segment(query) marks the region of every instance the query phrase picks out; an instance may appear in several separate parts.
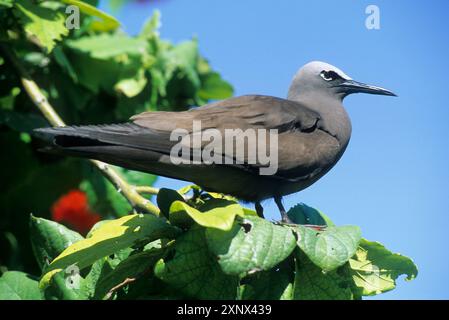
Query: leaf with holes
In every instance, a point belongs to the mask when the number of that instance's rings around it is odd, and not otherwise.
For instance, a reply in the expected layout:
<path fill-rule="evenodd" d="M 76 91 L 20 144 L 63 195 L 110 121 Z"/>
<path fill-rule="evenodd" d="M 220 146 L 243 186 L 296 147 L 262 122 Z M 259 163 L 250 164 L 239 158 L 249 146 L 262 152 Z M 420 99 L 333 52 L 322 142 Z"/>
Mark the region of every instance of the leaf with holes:
<path fill-rule="evenodd" d="M 410 258 L 399 254 L 393 253 L 385 248 L 382 244 L 362 239 L 355 255 L 349 260 L 350 268 L 350 273 L 354 281 L 356 292 L 361 295 L 373 295 L 392 290 L 396 287 L 396 279 L 403 274 L 407 275 L 406 280 L 413 280 L 417 275 L 418 271 L 416 266 Z"/>
<path fill-rule="evenodd" d="M 328 227 L 323 231 L 317 231 L 311 228 L 299 225 L 292 228 L 298 233 L 298 245 L 310 259 L 312 262 L 324 271 L 329 271 L 333 270 L 347 262 L 355 253 L 361 238 L 361 232 L 359 227 L 355 226 Z"/>
<path fill-rule="evenodd" d="M 175 251 L 173 258 L 169 259 L 160 260 L 155 268 L 155 275 L 160 279 L 178 290 L 191 297 L 199 299 L 235 299 L 237 293 L 238 277 L 227 275 L 223 273 L 214 256 L 209 251 L 205 239 L 204 229 L 198 226 L 192 228 L 177 239 L 174 249 Z"/>
<path fill-rule="evenodd" d="M 223 230 L 229 230 L 232 228 L 234 220 L 236 216 L 243 216 L 244 212 L 241 206 L 237 202 L 224 199 L 218 199 L 212 198 L 197 209 L 190 206 L 186 203 L 178 200 L 173 202 L 170 207 L 170 221 L 174 224 L 186 224 L 186 218 L 190 217 L 193 220 L 198 224 L 205 227 Z"/>
<path fill-rule="evenodd" d="M 136 214 L 126 216 L 103 224 L 93 231 L 90 237 L 77 242 L 66 249 L 57 257 L 52 262 L 46 270 L 46 273 L 41 281 L 41 287 L 44 288 L 49 284 L 51 279 L 56 273 L 69 266 L 76 265 L 80 270 L 92 264 L 97 260 L 101 258 L 133 245 L 140 241 L 145 241 L 149 242 L 164 237 L 172 237 L 176 234 L 177 230 L 168 224 L 163 219 L 150 215 Z"/>
<path fill-rule="evenodd" d="M 207 242 L 210 249 L 218 257 L 218 261 L 224 273 L 237 275 L 264 270 L 268 270 L 272 268 L 288 257 L 296 245 L 296 240 L 294 235 L 290 228 L 277 225 L 256 216 L 244 216 L 246 217 L 235 222 L 231 230 L 227 231 L 212 229 L 207 229 L 206 234 Z"/>

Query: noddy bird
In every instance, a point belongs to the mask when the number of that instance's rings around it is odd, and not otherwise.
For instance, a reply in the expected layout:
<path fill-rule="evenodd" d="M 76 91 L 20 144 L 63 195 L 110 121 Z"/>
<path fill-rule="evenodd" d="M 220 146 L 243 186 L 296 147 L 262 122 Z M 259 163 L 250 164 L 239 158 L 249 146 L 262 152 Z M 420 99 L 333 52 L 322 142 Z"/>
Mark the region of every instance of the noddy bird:
<path fill-rule="evenodd" d="M 362 93 L 395 96 L 392 92 L 380 87 L 369 85 L 353 80 L 339 69 L 327 63 L 315 61 L 303 66 L 295 75 L 289 89 L 287 99 L 262 95 L 249 95 L 234 97 L 181 112 L 146 112 L 133 116 L 128 123 L 105 125 L 71 126 L 36 129 L 38 136 L 50 142 L 50 151 L 73 156 L 91 158 L 127 168 L 163 176 L 192 182 L 207 190 L 231 195 L 245 201 L 254 202 L 258 214 L 263 217 L 262 200 L 273 198 L 280 211 L 283 222 L 291 222 L 282 204 L 282 197 L 302 190 L 310 186 L 328 172 L 337 162 L 345 151 L 351 136 L 351 123 L 342 103 L 345 97 L 354 93 Z M 201 121 L 202 129 L 215 129 L 223 133 L 226 128 L 253 129 L 278 129 L 278 169 L 274 175 L 260 175 L 260 163 L 207 164 L 201 163 L 174 164 L 170 157 L 171 150 L 177 142 L 170 139 L 170 135 L 173 130 L 181 128 L 191 133 L 193 120 Z"/>

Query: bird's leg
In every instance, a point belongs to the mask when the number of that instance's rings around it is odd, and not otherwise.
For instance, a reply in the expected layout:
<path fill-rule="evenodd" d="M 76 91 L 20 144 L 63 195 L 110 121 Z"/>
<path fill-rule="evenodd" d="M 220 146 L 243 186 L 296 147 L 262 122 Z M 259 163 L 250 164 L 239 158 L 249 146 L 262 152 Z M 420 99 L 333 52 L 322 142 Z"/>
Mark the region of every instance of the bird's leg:
<path fill-rule="evenodd" d="M 263 210 L 264 212 L 264 210 L 260 202 L 261 201 L 257 201 L 255 204 L 255 206 L 256 212 L 259 217 L 264 218 Z"/>
<path fill-rule="evenodd" d="M 277 205 L 280 212 L 282 218 L 282 222 L 285 223 L 291 224 L 293 223 L 288 216 L 287 213 L 284 208 L 282 202 L 282 197 L 277 196 L 273 198 L 276 204 Z"/>

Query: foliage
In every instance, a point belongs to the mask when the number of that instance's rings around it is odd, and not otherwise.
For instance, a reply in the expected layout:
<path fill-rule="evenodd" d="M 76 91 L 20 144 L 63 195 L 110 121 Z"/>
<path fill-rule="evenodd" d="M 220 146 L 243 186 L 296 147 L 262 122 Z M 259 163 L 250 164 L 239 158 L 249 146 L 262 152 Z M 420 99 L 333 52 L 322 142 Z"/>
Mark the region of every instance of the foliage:
<path fill-rule="evenodd" d="M 95 8 L 96 1 L 81 2 L 71 0 L 47 1 L 9 0 L 0 2 L 0 45 L 14 50 L 27 70 L 38 84 L 62 118 L 70 124 L 115 123 L 127 121 L 131 115 L 148 110 L 184 110 L 191 106 L 202 105 L 210 99 L 220 99 L 232 96 L 232 87 L 218 75 L 198 52 L 198 43 L 194 39 L 175 45 L 158 37 L 159 13 L 155 13 L 144 25 L 139 35 L 130 36 L 117 29 L 118 21 Z M 37 152 L 43 145 L 31 135 L 33 128 L 49 126 L 22 88 L 15 67 L 0 48 L 0 148 L 9 152 L 1 152 L 0 159 L 2 166 L 7 169 L 0 173 L 2 183 L 0 197 L 2 212 L 0 216 L 0 265 L 12 269 L 24 269 L 33 273 L 39 272 L 33 259 L 27 233 L 29 213 L 49 218 L 51 205 L 69 191 L 79 189 L 87 194 L 90 211 L 101 214 L 105 218 L 121 217 L 131 212 L 131 206 L 102 175 L 83 161 L 63 158 Z M 65 23 L 68 16 L 65 12 L 66 4 L 81 5 L 80 29 L 67 30 Z M 151 185 L 157 180 L 155 176 L 116 168 L 130 182 L 137 185 Z M 20 248 L 13 249 L 15 242 L 21 243 Z"/>
<path fill-rule="evenodd" d="M 363 296 L 377 294 L 391 290 L 395 287 L 395 280 L 402 274 L 406 274 L 409 280 L 417 276 L 417 268 L 409 258 L 392 253 L 379 244 L 361 239 L 357 228 L 329 226 L 325 223 L 317 230 L 301 225 L 274 224 L 256 216 L 235 202 L 230 209 L 248 213 L 240 215 L 226 215 L 224 219 L 232 225 L 231 230 L 225 225 L 203 226 L 192 220 L 188 227 L 184 220 L 170 220 L 170 215 L 178 215 L 180 210 L 200 209 L 205 204 L 217 199 L 207 193 L 202 193 L 199 200 L 192 196 L 183 202 L 186 206 L 180 209 L 179 200 L 159 199 L 160 203 L 169 207 L 167 219 L 150 215 L 130 215 L 114 220 L 98 223 L 86 238 L 54 222 L 41 218 L 31 217 L 30 224 L 34 252 L 43 270 L 40 283 L 20 273 L 6 272 L 0 280 L 0 286 L 6 287 L 5 292 L 15 292 L 11 297 L 34 298 L 47 297 L 69 299 L 192 298 L 199 299 L 359 299 Z M 306 219 L 305 211 L 297 208 L 307 208 L 309 218 L 321 220 L 320 212 L 299 204 L 288 213 L 298 219 Z M 74 266 L 80 271 L 76 289 L 67 290 L 68 269 Z M 303 241 L 313 244 L 310 248 L 303 245 L 300 228 L 308 228 L 316 239 Z M 20 278 L 24 286 L 32 286 L 34 296 L 24 295 L 22 285 L 11 285 L 13 277 Z M 198 213 L 205 216 L 215 216 L 209 209 Z M 316 259 L 324 251 L 331 260 Z M 342 255 L 343 247 L 348 254 Z"/>
<path fill-rule="evenodd" d="M 189 186 L 179 190 L 160 189 L 155 200 L 161 212 L 160 216 L 132 212 L 130 205 L 112 185 L 84 162 L 56 157 L 36 152 L 42 146 L 31 134 L 33 128 L 45 126 L 46 122 L 21 87 L 20 78 L 4 49 L 0 54 L 0 144 L 4 151 L 1 156 L 3 185 L 0 199 L 3 211 L 0 215 L 1 256 L 0 299 L 219 299 L 358 299 L 394 289 L 398 278 L 405 274 L 409 281 L 417 276 L 417 268 L 409 258 L 389 251 L 382 245 L 362 238 L 360 229 L 355 226 L 335 226 L 326 214 L 300 203 L 287 213 L 294 224 L 275 223 L 263 219 L 231 197 L 202 190 L 197 186 Z M 95 8 L 95 0 L 88 4 L 73 0 L 45 1 L 0 0 L 0 45 L 14 52 L 65 120 L 71 124 L 126 121 L 133 114 L 144 111 L 167 110 L 182 110 L 203 104 L 209 100 L 226 98 L 232 95 L 232 87 L 219 76 L 199 54 L 197 40 L 191 40 L 175 45 L 159 38 L 159 13 L 155 13 L 137 36 L 129 36 L 120 31 L 118 21 Z M 91 211 L 100 213 L 103 217 L 85 236 L 59 223 L 48 219 L 50 207 L 62 195 L 73 189 L 81 189 L 83 193 L 81 208 L 83 220 Z M 64 9 L 67 4 L 78 4 L 83 15 L 80 30 L 67 30 Z M 154 176 L 116 168 L 130 183 L 149 187 L 155 180 Z M 63 216 L 73 208 L 64 196 L 55 206 Z M 31 247 L 23 246 L 29 238 Z"/>

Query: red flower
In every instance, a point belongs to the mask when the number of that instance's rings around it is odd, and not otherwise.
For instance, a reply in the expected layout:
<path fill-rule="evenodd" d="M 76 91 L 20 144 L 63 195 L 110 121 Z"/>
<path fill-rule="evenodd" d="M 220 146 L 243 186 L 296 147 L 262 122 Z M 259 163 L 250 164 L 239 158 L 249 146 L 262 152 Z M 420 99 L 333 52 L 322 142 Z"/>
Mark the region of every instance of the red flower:
<path fill-rule="evenodd" d="M 84 235 L 90 230 L 93 225 L 101 219 L 101 216 L 91 211 L 88 205 L 86 194 L 79 190 L 72 190 L 58 199 L 53 205 L 51 209 L 53 220 L 62 223 Z"/>

